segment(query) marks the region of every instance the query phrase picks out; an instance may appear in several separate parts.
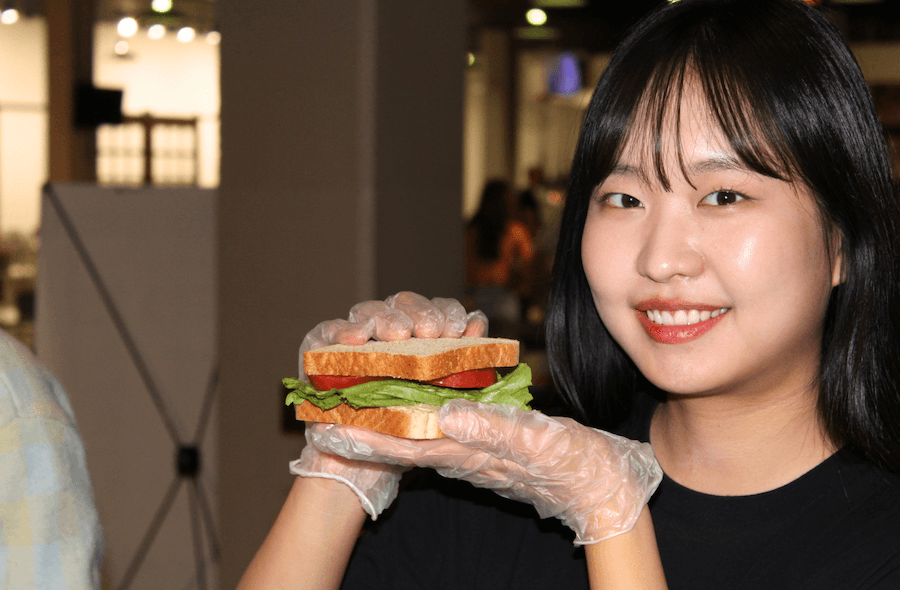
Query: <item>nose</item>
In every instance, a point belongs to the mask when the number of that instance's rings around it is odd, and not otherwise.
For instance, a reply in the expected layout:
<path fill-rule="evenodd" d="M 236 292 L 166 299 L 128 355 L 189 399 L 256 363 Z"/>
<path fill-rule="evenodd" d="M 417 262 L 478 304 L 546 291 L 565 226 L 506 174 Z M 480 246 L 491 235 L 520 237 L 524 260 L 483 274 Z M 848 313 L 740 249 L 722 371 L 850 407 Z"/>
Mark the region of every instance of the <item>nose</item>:
<path fill-rule="evenodd" d="M 700 228 L 694 219 L 684 212 L 676 213 L 670 211 L 649 222 L 637 261 L 639 273 L 655 282 L 664 283 L 679 277 L 684 278 L 692 278 L 701 274 L 705 268 L 705 258 L 700 249 Z"/>

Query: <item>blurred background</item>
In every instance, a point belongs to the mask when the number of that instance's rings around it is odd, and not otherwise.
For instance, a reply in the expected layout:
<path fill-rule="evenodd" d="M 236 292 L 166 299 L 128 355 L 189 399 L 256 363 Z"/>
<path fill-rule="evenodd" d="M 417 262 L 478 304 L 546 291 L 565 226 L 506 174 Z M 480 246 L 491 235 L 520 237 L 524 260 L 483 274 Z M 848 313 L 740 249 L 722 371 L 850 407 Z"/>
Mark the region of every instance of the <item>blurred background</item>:
<path fill-rule="evenodd" d="M 106 586 L 110 588 L 232 588 L 273 520 L 290 484 L 286 463 L 300 452 L 302 436 L 281 406 L 280 378 L 296 375 L 296 351 L 304 334 L 322 319 L 344 316 L 352 303 L 409 289 L 431 296 L 453 296 L 490 314 L 492 334 L 519 338 L 535 374 L 539 404 L 555 403 L 543 352 L 542 325 L 557 217 L 564 201 L 568 169 L 583 111 L 614 45 L 632 22 L 666 0 L 356 0 L 277 2 L 261 0 L 0 0 L 0 269 L 0 325 L 33 348 L 69 390 L 86 444 L 100 512 L 107 530 Z M 825 0 L 819 3 L 848 39 L 868 80 L 891 142 L 900 138 L 900 6 L 891 0 Z"/>

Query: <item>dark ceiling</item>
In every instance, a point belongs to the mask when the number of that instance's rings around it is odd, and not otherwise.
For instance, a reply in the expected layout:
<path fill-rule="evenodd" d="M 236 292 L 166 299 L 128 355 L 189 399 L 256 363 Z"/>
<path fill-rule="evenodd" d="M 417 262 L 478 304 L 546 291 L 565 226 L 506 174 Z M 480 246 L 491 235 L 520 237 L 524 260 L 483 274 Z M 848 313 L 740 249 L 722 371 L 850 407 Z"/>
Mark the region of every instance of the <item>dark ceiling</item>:
<path fill-rule="evenodd" d="M 666 0 L 583 0 L 585 6 L 580 8 L 545 8 L 548 15 L 547 27 L 552 27 L 556 33 L 555 39 L 539 41 L 517 40 L 521 46 L 546 46 L 591 52 L 610 50 L 627 27 L 645 13 Z M 851 42 L 900 40 L 900 0 L 821 0 L 821 4 L 832 16 L 837 25 Z M 98 19 L 113 21 L 127 15 L 157 19 L 172 27 L 186 22 L 201 31 L 216 28 L 216 0 L 173 0 L 173 12 L 167 17 L 155 16 L 150 9 L 150 0 L 95 0 L 95 14 Z M 508 29 L 515 39 L 515 30 L 528 26 L 524 15 L 528 9 L 547 0 L 467 0 L 470 49 L 477 49 L 477 31 L 483 27 Z M 18 0 L 14 2 L 28 12 L 40 12 L 41 0 Z"/>
<path fill-rule="evenodd" d="M 586 0 L 584 8 L 545 8 L 548 18 L 546 26 L 555 28 L 558 36 L 548 41 L 518 40 L 525 45 L 552 44 L 560 48 L 594 52 L 611 50 L 628 27 L 643 15 L 667 0 Z M 821 0 L 822 7 L 851 42 L 900 40 L 900 0 Z M 527 26 L 524 13 L 541 0 L 468 0 L 470 28 L 475 32 L 480 27 L 506 28 L 512 31 Z"/>

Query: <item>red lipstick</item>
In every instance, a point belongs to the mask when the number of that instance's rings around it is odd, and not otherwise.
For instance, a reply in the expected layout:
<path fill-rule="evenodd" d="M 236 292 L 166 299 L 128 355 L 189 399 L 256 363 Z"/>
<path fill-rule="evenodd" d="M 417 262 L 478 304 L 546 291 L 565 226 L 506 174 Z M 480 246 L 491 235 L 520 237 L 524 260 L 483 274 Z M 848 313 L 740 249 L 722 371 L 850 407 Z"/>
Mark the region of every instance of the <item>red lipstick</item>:
<path fill-rule="evenodd" d="M 679 310 L 716 311 L 724 308 L 702 304 L 696 304 L 679 301 L 654 299 L 641 302 L 637 307 L 636 313 L 639 321 L 647 333 L 654 341 L 665 344 L 677 344 L 689 342 L 697 339 L 704 335 L 710 330 L 726 315 L 727 311 L 709 319 L 687 325 L 663 325 L 652 322 L 646 315 L 646 311 L 653 310 L 674 312 Z"/>

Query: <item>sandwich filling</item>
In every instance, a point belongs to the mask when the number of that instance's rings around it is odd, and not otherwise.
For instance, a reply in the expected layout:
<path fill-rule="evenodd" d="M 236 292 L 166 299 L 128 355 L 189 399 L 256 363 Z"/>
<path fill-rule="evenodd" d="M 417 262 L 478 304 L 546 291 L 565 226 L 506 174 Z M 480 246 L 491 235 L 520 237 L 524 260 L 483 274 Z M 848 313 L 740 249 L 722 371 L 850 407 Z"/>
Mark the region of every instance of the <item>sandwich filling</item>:
<path fill-rule="evenodd" d="M 475 388 L 480 389 L 496 383 L 498 379 L 498 372 L 492 368 L 486 368 L 458 372 L 441 378 L 430 380 L 422 380 L 423 383 L 445 387 L 458 388 Z M 395 377 L 325 375 L 308 375 L 310 383 L 319 391 L 327 391 L 333 389 L 342 389 L 367 382 L 376 381 L 383 381 L 393 379 Z"/>
<path fill-rule="evenodd" d="M 531 410 L 529 404 L 533 398 L 528 388 L 532 383 L 531 369 L 522 362 L 514 371 L 502 376 L 491 370 L 496 376 L 496 382 L 483 388 L 461 389 L 430 383 L 397 379 L 377 380 L 321 391 L 309 383 L 291 378 L 283 379 L 283 383 L 289 391 L 285 405 L 296 404 L 308 401 L 323 410 L 328 410 L 345 403 L 356 409 L 368 407 L 387 407 L 391 406 L 425 404 L 440 406 L 452 399 L 464 399 L 485 403 L 504 403 L 526 410 Z"/>

